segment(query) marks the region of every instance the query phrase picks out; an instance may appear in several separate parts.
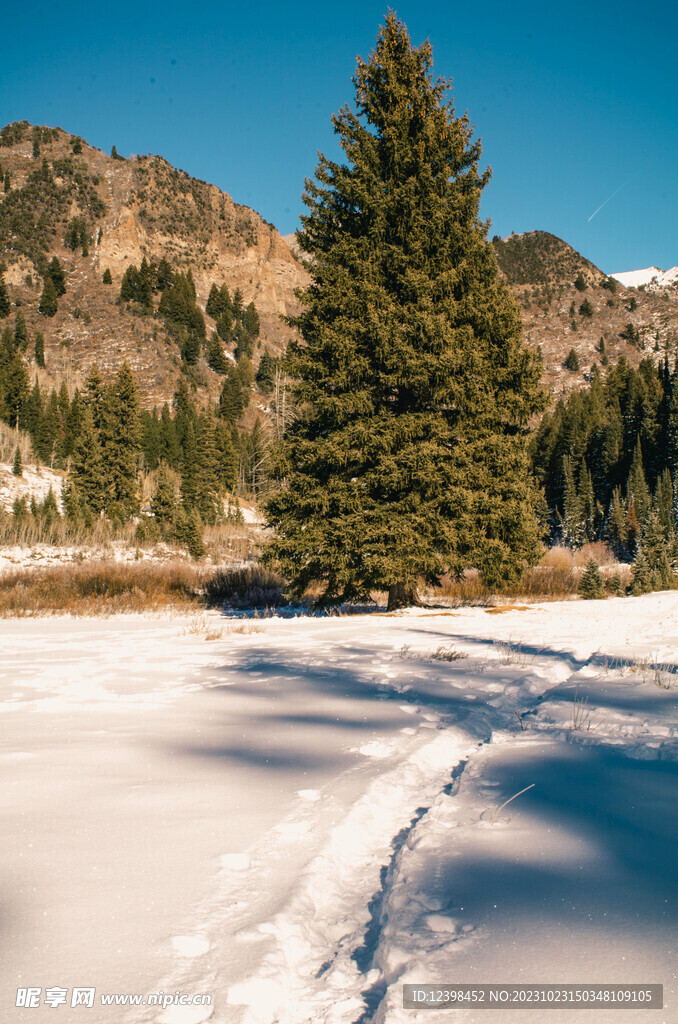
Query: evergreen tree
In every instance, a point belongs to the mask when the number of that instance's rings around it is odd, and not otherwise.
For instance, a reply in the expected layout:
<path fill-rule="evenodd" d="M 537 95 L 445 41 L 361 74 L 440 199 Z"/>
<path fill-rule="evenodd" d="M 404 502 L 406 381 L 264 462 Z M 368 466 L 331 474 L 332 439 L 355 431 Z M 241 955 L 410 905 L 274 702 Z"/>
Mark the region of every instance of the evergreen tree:
<path fill-rule="evenodd" d="M 11 361 L 15 354 L 14 337 L 12 329 L 7 324 L 0 337 L 0 368 L 6 367 Z"/>
<path fill-rule="evenodd" d="M 111 272 L 109 268 L 106 268 L 103 274 L 102 281 L 105 285 L 111 285 L 113 282 Z"/>
<path fill-rule="evenodd" d="M 71 219 L 67 227 L 66 233 L 64 237 L 64 245 L 74 251 L 80 247 L 83 252 L 83 256 L 87 254 L 83 251 L 87 248 L 88 236 L 87 224 L 85 218 L 78 216 Z"/>
<path fill-rule="evenodd" d="M 249 356 L 242 354 L 238 360 L 237 365 L 237 373 L 243 389 L 243 399 L 245 407 L 249 404 L 249 391 L 254 381 L 254 373 L 251 361 Z"/>
<path fill-rule="evenodd" d="M 16 350 L 23 353 L 27 349 L 29 339 L 24 317 L 22 311 L 18 310 L 16 314 L 14 333 L 14 342 Z"/>
<path fill-rule="evenodd" d="M 125 518 L 135 514 L 139 507 L 137 476 L 141 440 L 138 387 L 135 376 L 126 360 L 118 372 L 108 395 L 106 414 L 108 430 L 103 447 L 106 469 L 110 482 L 109 490 L 113 500 L 120 508 Z"/>
<path fill-rule="evenodd" d="M 39 510 L 39 515 L 44 524 L 48 526 L 56 520 L 60 519 L 60 514 L 58 504 L 52 486 L 50 485 L 48 493 L 40 505 Z"/>
<path fill-rule="evenodd" d="M 165 463 L 161 463 L 157 472 L 151 504 L 153 514 L 164 529 L 168 529 L 175 520 L 178 508 L 176 477 Z"/>
<path fill-rule="evenodd" d="M 587 563 L 579 582 L 578 591 L 579 595 L 585 599 L 601 599 L 606 596 L 602 577 L 598 566 L 594 559 L 590 559 Z"/>
<path fill-rule="evenodd" d="M 229 290 L 225 282 L 220 289 L 220 314 L 222 315 L 226 314 L 230 317 L 232 323 L 233 315 L 233 302 L 231 298 Z"/>
<path fill-rule="evenodd" d="M 153 312 L 153 287 L 154 273 L 152 268 L 144 256 L 139 272 L 138 279 L 138 291 L 136 297 L 136 301 L 141 305 L 144 310 Z"/>
<path fill-rule="evenodd" d="M 176 539 L 181 543 L 185 544 L 193 558 L 200 559 L 205 553 L 205 547 L 203 539 L 203 525 L 198 510 L 194 508 L 187 512 L 181 509 L 177 515 L 175 530 Z"/>
<path fill-rule="evenodd" d="M 669 470 L 666 468 L 659 479 L 656 488 L 653 501 L 653 507 L 656 512 L 665 538 L 669 539 L 674 536 L 673 512 L 673 486 Z"/>
<path fill-rule="evenodd" d="M 35 438 L 37 429 L 41 419 L 44 414 L 44 403 L 38 380 L 36 375 L 33 387 L 27 400 L 24 407 L 23 420 L 25 429 L 29 431 L 35 449 Z"/>
<path fill-rule="evenodd" d="M 104 382 L 96 363 L 91 365 L 85 382 L 84 389 L 81 399 L 83 406 L 91 409 L 94 423 L 97 430 L 101 430 L 103 426 L 104 414 L 104 406 L 106 399 L 106 390 Z"/>
<path fill-rule="evenodd" d="M 8 317 L 11 309 L 11 305 L 6 285 L 3 278 L 2 273 L 0 273 L 0 319 L 4 319 Z"/>
<path fill-rule="evenodd" d="M 221 294 L 219 288 L 217 288 L 216 284 L 212 284 L 205 309 L 207 315 L 217 320 L 223 311 L 223 307 L 221 299 Z"/>
<path fill-rule="evenodd" d="M 213 332 L 208 346 L 207 357 L 208 364 L 212 369 L 221 374 L 224 374 L 228 368 L 229 362 L 226 357 L 220 340 L 217 334 Z"/>
<path fill-rule="evenodd" d="M 592 478 L 587 466 L 585 458 L 581 463 L 578 486 L 578 496 L 581 513 L 584 537 L 586 542 L 591 542 L 596 538 L 599 512 L 595 499 Z"/>
<path fill-rule="evenodd" d="M 34 354 L 36 365 L 40 368 L 44 369 L 46 365 L 44 351 L 44 338 L 41 332 L 37 332 L 35 339 L 34 350 Z"/>
<path fill-rule="evenodd" d="M 181 274 L 174 275 L 172 283 L 163 291 L 158 308 L 160 315 L 164 317 L 167 327 L 172 330 L 183 329 L 201 340 L 205 339 L 205 325 L 204 318 L 196 303 L 195 285 L 190 270 L 187 275 Z"/>
<path fill-rule="evenodd" d="M 304 310 L 293 320 L 306 344 L 292 347 L 291 366 L 302 411 L 283 444 L 282 468 L 287 484 L 268 504 L 268 521 L 277 531 L 266 556 L 301 593 L 313 581 L 321 581 L 323 603 L 364 596 L 374 589 L 388 589 L 390 608 L 413 601 L 419 580 L 435 583 L 446 570 L 458 574 L 475 565 L 489 585 L 517 578 L 538 556 L 539 530 L 533 510 L 534 492 L 528 477 L 524 432 L 530 416 L 543 407 L 538 357 L 521 346 L 521 316 L 506 287 L 499 279 L 493 251 L 478 215 L 480 196 L 489 176 L 478 174 L 480 146 L 466 117 L 456 118 L 446 95 L 449 83 L 432 80 L 430 44 L 412 48 L 405 27 L 390 12 L 368 63 L 357 62 L 356 112 L 344 107 L 333 121 L 348 161 L 347 167 L 321 156 L 314 181 L 307 181 L 305 198 L 308 209 L 299 238 L 313 281 L 303 298 Z"/>
<path fill-rule="evenodd" d="M 4 382 L 4 402 L 7 412 L 7 421 L 11 427 L 24 426 L 24 413 L 30 392 L 30 382 L 28 372 L 18 353 L 14 354 L 3 372 Z"/>
<path fill-rule="evenodd" d="M 235 329 L 234 338 L 236 345 L 235 357 L 238 362 L 244 357 L 251 359 L 253 352 L 253 343 L 252 338 L 247 331 L 242 323 L 238 323 Z"/>
<path fill-rule="evenodd" d="M 225 378 L 219 401 L 219 415 L 231 423 L 236 423 L 249 402 L 238 370 L 233 364 L 229 364 L 226 369 Z"/>
<path fill-rule="evenodd" d="M 105 487 L 106 481 L 99 435 L 95 422 L 91 405 L 86 405 L 82 414 L 81 428 L 74 446 L 71 467 L 71 481 L 76 487 L 82 501 L 96 514 L 102 512 L 107 502 Z"/>
<path fill-rule="evenodd" d="M 88 509 L 81 499 L 77 486 L 69 479 L 62 488 L 62 505 L 66 519 L 71 526 L 77 529 L 82 525 L 91 528 L 93 520 L 91 510 Z"/>
<path fill-rule="evenodd" d="M 621 560 L 626 560 L 629 556 L 627 522 L 620 488 L 615 488 L 608 513 L 606 529 L 606 536 L 610 543 L 616 557 Z"/>
<path fill-rule="evenodd" d="M 564 480 L 563 497 L 562 540 L 565 545 L 575 548 L 582 546 L 586 540 L 586 532 L 581 500 L 577 490 L 571 463 L 569 456 L 563 456 L 563 476 Z"/>
<path fill-rule="evenodd" d="M 188 366 L 193 366 L 197 364 L 200 356 L 201 347 L 200 338 L 192 331 L 187 332 L 181 329 L 177 337 L 180 342 L 181 352 L 182 358 Z"/>
<path fill-rule="evenodd" d="M 60 297 L 66 293 L 65 273 L 57 257 L 55 255 L 48 265 L 47 273 L 54 285 L 57 297 Z"/>
<path fill-rule="evenodd" d="M 186 512 L 195 507 L 198 495 L 198 457 L 195 433 L 193 423 L 189 422 L 184 440 L 181 473 L 181 489 L 182 503 Z"/>
<path fill-rule="evenodd" d="M 268 464 L 269 458 L 269 440 L 258 416 L 250 432 L 246 435 L 244 448 L 246 477 L 248 485 L 255 500 L 259 497 L 269 478 Z"/>
<path fill-rule="evenodd" d="M 255 378 L 257 385 L 263 393 L 269 395 L 274 391 L 276 363 L 267 348 L 263 352 Z"/>
<path fill-rule="evenodd" d="M 580 368 L 579 360 L 576 352 L 574 348 L 571 348 L 565 360 L 564 365 L 570 372 L 577 372 Z"/>
<path fill-rule="evenodd" d="M 632 574 L 631 591 L 634 596 L 639 596 L 643 594 L 650 593 L 652 589 L 652 574 L 646 557 L 641 546 L 639 546 L 634 561 L 632 568 Z"/>
<path fill-rule="evenodd" d="M 258 338 L 260 331 L 260 321 L 258 313 L 252 301 L 246 308 L 243 315 L 242 324 L 248 335 L 253 339 Z"/>
<path fill-rule="evenodd" d="M 203 522 L 212 525 L 219 520 L 219 496 L 220 492 L 219 473 L 219 455 L 216 443 L 214 421 L 212 416 L 208 415 L 203 418 L 200 424 L 196 448 L 197 459 L 196 464 L 196 487 L 197 507 Z"/>
<path fill-rule="evenodd" d="M 651 576 L 652 590 L 672 589 L 678 581 L 675 573 L 677 556 L 676 545 L 674 537 L 668 539 L 657 511 L 653 510 L 649 513 L 644 526 L 641 544 L 642 551 L 647 561 Z"/>
<path fill-rule="evenodd" d="M 47 275 L 44 280 L 44 286 L 38 308 L 39 313 L 48 317 L 52 317 L 56 314 L 58 307 L 57 295 L 55 287 L 51 277 Z"/>
<path fill-rule="evenodd" d="M 163 461 L 173 469 L 178 469 L 181 459 L 181 450 L 174 421 L 171 416 L 169 405 L 165 403 L 161 411 L 158 451 L 158 459 Z"/>
<path fill-rule="evenodd" d="M 227 341 L 231 341 L 231 333 L 233 321 L 232 314 L 228 309 L 220 314 L 216 322 L 216 327 L 217 333 L 222 340 Z"/>
<path fill-rule="evenodd" d="M 646 482 L 640 438 L 638 437 L 627 482 L 626 493 L 628 503 L 634 502 L 635 513 L 641 526 L 645 521 L 651 506 L 650 492 Z"/>
<path fill-rule="evenodd" d="M 218 418 L 215 425 L 215 443 L 217 451 L 218 463 L 217 469 L 220 485 L 232 492 L 236 486 L 238 463 L 232 436 L 232 426 L 222 418 Z"/>
<path fill-rule="evenodd" d="M 23 467 L 22 463 L 20 450 L 18 446 L 15 449 L 12 467 L 12 472 L 14 476 L 21 477 L 23 474 Z"/>
<path fill-rule="evenodd" d="M 159 291 L 163 291 L 171 286 L 174 276 L 171 266 L 164 256 L 159 263 L 156 271 L 155 290 Z"/>

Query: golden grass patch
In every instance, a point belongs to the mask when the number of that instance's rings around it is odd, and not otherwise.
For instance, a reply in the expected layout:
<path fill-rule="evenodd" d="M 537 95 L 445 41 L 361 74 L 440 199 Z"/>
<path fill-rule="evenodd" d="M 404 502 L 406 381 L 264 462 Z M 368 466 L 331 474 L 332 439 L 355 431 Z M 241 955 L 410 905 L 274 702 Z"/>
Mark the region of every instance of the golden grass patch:
<path fill-rule="evenodd" d="M 193 565 L 181 562 L 161 564 L 145 563 L 113 563 L 100 561 L 9 572 L 0 576 L 0 617 L 19 617 L 48 614 L 63 614 L 90 616 L 132 612 L 143 612 L 177 606 L 183 611 L 198 610 L 202 607 L 201 594 L 205 571 Z"/>
<path fill-rule="evenodd" d="M 487 614 L 500 614 L 513 611 L 522 611 L 527 610 L 533 606 L 525 605 L 507 605 L 501 605 L 485 609 Z"/>

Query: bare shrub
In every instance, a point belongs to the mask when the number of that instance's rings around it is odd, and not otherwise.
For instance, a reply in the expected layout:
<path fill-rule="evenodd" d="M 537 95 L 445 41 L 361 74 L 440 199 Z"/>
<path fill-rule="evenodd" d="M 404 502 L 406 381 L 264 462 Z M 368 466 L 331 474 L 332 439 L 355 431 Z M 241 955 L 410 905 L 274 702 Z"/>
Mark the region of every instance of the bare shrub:
<path fill-rule="evenodd" d="M 218 570 L 206 580 L 204 590 L 205 601 L 209 607 L 231 608 L 236 610 L 275 607 L 287 604 L 288 600 L 283 594 L 284 581 L 275 573 L 257 566 L 241 569 L 224 569 Z"/>

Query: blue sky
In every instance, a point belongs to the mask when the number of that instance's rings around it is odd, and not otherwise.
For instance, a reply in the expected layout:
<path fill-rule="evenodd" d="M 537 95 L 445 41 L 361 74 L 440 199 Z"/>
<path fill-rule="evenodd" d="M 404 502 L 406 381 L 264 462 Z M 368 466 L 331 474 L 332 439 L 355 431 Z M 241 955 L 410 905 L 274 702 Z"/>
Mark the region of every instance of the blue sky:
<path fill-rule="evenodd" d="M 4 49 L 0 71 L 0 123 L 23 119 L 64 128 L 109 152 L 113 143 L 121 154 L 157 152 L 195 176 L 213 182 L 287 233 L 297 227 L 304 177 L 313 174 L 317 149 L 338 156 L 329 116 L 353 97 L 352 77 L 356 56 L 368 57 L 388 4 L 371 0 L 324 5 L 307 2 L 218 3 L 205 0 L 105 4 L 38 1 L 28 7 L 13 3 L 3 15 Z M 665 269 L 678 263 L 678 132 L 675 43 L 678 27 L 678 7 L 670 0 L 649 5 L 579 2 L 430 2 L 423 5 L 408 1 L 393 5 L 417 44 L 428 37 L 433 45 L 435 74 L 453 78 L 456 112 L 467 110 L 483 143 L 483 163 L 492 166 L 493 178 L 484 195 L 481 215 L 492 218 L 491 235 L 542 229 L 558 234 L 608 273 L 656 264 Z"/>

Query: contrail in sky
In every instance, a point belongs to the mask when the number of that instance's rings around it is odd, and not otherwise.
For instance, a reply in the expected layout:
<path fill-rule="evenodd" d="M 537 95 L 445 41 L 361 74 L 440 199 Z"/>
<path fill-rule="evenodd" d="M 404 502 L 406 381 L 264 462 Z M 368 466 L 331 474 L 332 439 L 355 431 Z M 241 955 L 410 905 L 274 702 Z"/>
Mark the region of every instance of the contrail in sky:
<path fill-rule="evenodd" d="M 592 213 L 587 222 L 590 222 L 603 207 L 613 198 L 617 195 L 619 191 L 628 184 L 631 179 L 625 182 L 614 192 Z"/>

